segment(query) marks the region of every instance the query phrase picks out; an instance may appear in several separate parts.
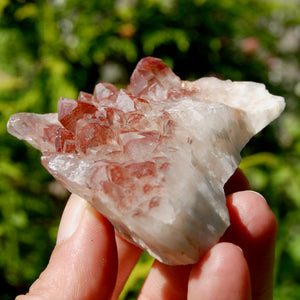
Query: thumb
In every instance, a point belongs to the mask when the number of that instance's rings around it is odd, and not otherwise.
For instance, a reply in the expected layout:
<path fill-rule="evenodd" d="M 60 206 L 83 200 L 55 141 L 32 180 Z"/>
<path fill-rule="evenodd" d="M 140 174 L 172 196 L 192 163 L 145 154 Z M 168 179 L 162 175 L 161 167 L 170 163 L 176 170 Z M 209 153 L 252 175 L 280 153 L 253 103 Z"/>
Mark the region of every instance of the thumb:
<path fill-rule="evenodd" d="M 107 220 L 84 200 L 76 195 L 72 195 L 67 204 L 63 214 L 58 233 L 57 244 L 54 249 L 48 265 L 44 271 L 31 287 L 28 294 L 19 296 L 15 300 L 62 299 L 74 300 L 77 299 L 83 300 L 96 299 L 110 299 L 114 288 L 117 272 L 117 251 L 113 227 Z"/>

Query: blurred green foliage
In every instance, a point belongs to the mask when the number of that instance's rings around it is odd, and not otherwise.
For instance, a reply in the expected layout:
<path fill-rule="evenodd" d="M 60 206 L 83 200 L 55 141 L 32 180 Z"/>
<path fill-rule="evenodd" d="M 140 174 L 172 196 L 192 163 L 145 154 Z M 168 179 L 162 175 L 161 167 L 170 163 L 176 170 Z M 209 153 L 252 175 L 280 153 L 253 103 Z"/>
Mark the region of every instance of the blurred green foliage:
<path fill-rule="evenodd" d="M 109 0 L 93 1 L 65 0 L 1 0 L 0 5 L 0 213 L 0 261 L 1 299 L 10 299 L 18 293 L 26 292 L 30 284 L 46 265 L 54 243 L 60 216 L 68 194 L 40 165 L 40 153 L 26 144 L 8 135 L 6 131 L 6 123 L 11 114 L 23 111 L 41 113 L 54 112 L 59 97 L 76 97 L 80 90 L 92 92 L 94 85 L 99 81 L 111 82 L 121 86 L 126 84 L 135 65 L 140 58 L 148 55 L 160 57 L 183 79 L 194 79 L 202 76 L 215 75 L 225 79 L 262 81 L 272 93 L 284 96 L 287 102 L 287 108 L 280 120 L 275 122 L 252 140 L 243 152 L 242 168 L 249 178 L 253 188 L 264 195 L 278 218 L 279 230 L 277 243 L 274 292 L 276 299 L 300 299 L 300 293 L 300 122 L 299 116 L 300 108 L 300 19 L 299 0 L 283 1 L 267 0 L 263 1 L 253 0 Z M 122 295 L 122 299 L 133 299 L 152 261 L 143 257 Z"/>

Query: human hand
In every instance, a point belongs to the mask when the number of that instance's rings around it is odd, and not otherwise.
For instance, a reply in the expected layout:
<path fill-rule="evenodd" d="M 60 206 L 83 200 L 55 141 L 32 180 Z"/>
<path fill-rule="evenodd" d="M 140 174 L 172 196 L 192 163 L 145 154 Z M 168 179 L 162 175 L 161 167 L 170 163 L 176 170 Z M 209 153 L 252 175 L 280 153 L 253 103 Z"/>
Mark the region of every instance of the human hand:
<path fill-rule="evenodd" d="M 225 233 L 220 242 L 209 250 L 196 265 L 184 266 L 169 266 L 155 261 L 141 290 L 138 299 L 173 299 L 222 299 L 238 300 L 251 299 L 272 299 L 273 263 L 277 224 L 275 217 L 263 197 L 253 191 L 241 191 L 249 188 L 245 177 L 238 170 L 225 186 L 225 193 L 230 194 L 227 198 L 227 205 L 230 213 L 231 225 Z M 103 216 L 90 206 L 87 202 L 76 195 L 72 195 L 67 204 L 60 224 L 56 246 L 51 256 L 48 266 L 31 287 L 28 294 L 19 296 L 16 300 L 35 300 L 50 299 L 87 300 L 91 299 L 116 300 L 133 268 L 137 262 L 142 251 L 115 234 L 113 227 Z"/>

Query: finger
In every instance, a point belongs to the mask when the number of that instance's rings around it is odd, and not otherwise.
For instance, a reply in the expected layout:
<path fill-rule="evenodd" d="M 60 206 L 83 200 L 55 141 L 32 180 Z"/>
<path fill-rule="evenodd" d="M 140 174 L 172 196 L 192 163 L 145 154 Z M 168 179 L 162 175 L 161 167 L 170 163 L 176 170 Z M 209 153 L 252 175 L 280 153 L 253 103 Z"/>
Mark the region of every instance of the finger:
<path fill-rule="evenodd" d="M 118 299 L 119 295 L 121 292 L 126 282 L 134 267 L 139 259 L 141 254 L 142 254 L 142 250 L 139 248 L 128 242 L 121 237 L 117 234 L 116 233 L 116 238 L 118 253 L 118 257 L 119 265 L 117 279 L 115 287 L 112 298 L 112 300 L 114 300 Z"/>
<path fill-rule="evenodd" d="M 253 299 L 272 299 L 273 284 L 273 270 L 276 234 L 277 232 L 277 222 L 273 213 L 270 209 L 265 199 L 257 193 L 250 191 L 246 191 L 233 194 L 227 197 L 227 204 L 230 215 L 231 224 L 222 239 L 224 241 L 228 241 L 234 243 L 242 248 L 245 256 L 249 265 L 252 289 L 252 295 Z"/>
<path fill-rule="evenodd" d="M 188 282 L 188 279 L 191 267 L 190 265 L 186 266 L 170 266 L 163 264 L 158 261 L 155 261 L 147 277 L 141 290 L 139 295 L 138 300 L 149 299 L 154 299 L 173 300 L 177 300 L 186 299 Z"/>
<path fill-rule="evenodd" d="M 83 300 L 96 299 L 110 299 L 114 287 L 117 271 L 117 258 L 116 245 L 114 237 L 114 231 L 110 223 L 84 200 L 73 194 L 67 204 L 60 225 L 57 244 L 51 256 L 48 266 L 37 281 L 32 285 L 27 295 L 19 296 L 16 300 L 47 299 L 66 299 L 70 300 L 77 299 Z"/>
<path fill-rule="evenodd" d="M 246 177 L 240 169 L 237 169 L 224 186 L 224 191 L 226 195 L 229 195 L 235 192 L 239 191 L 248 190 L 250 189 L 250 185 Z"/>
<path fill-rule="evenodd" d="M 247 263 L 240 248 L 235 245 L 228 243 L 219 243 L 209 250 L 200 261 L 200 262 L 193 266 L 190 276 L 188 288 L 188 300 L 204 299 L 209 300 L 221 299 L 224 300 L 244 300 L 251 299 L 251 293 L 249 273 Z"/>

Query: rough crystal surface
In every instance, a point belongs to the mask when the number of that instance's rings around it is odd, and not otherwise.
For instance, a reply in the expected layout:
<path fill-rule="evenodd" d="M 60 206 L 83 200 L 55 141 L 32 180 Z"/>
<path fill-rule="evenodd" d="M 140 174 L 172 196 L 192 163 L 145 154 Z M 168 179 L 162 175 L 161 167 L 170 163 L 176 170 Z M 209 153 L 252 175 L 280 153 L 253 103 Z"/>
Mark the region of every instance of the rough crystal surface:
<path fill-rule="evenodd" d="M 203 253 L 219 240 L 229 224 L 229 219 L 223 190 L 223 186 L 237 168 L 240 161 L 240 152 L 251 137 L 280 115 L 285 106 L 283 98 L 269 94 L 264 85 L 251 82 L 240 82 L 224 81 L 214 78 L 202 78 L 193 82 L 183 81 L 172 72 L 160 59 L 148 57 L 141 60 L 134 71 L 129 86 L 125 89 L 118 90 L 113 84 L 99 83 L 92 94 L 81 92 L 77 100 L 61 98 L 58 103 L 58 113 L 42 115 L 27 113 L 21 113 L 11 116 L 8 125 L 8 131 L 20 139 L 24 139 L 43 153 L 42 163 L 54 177 L 68 189 L 84 198 L 109 219 L 123 237 L 140 246 L 162 262 L 173 265 L 195 263 Z"/>

